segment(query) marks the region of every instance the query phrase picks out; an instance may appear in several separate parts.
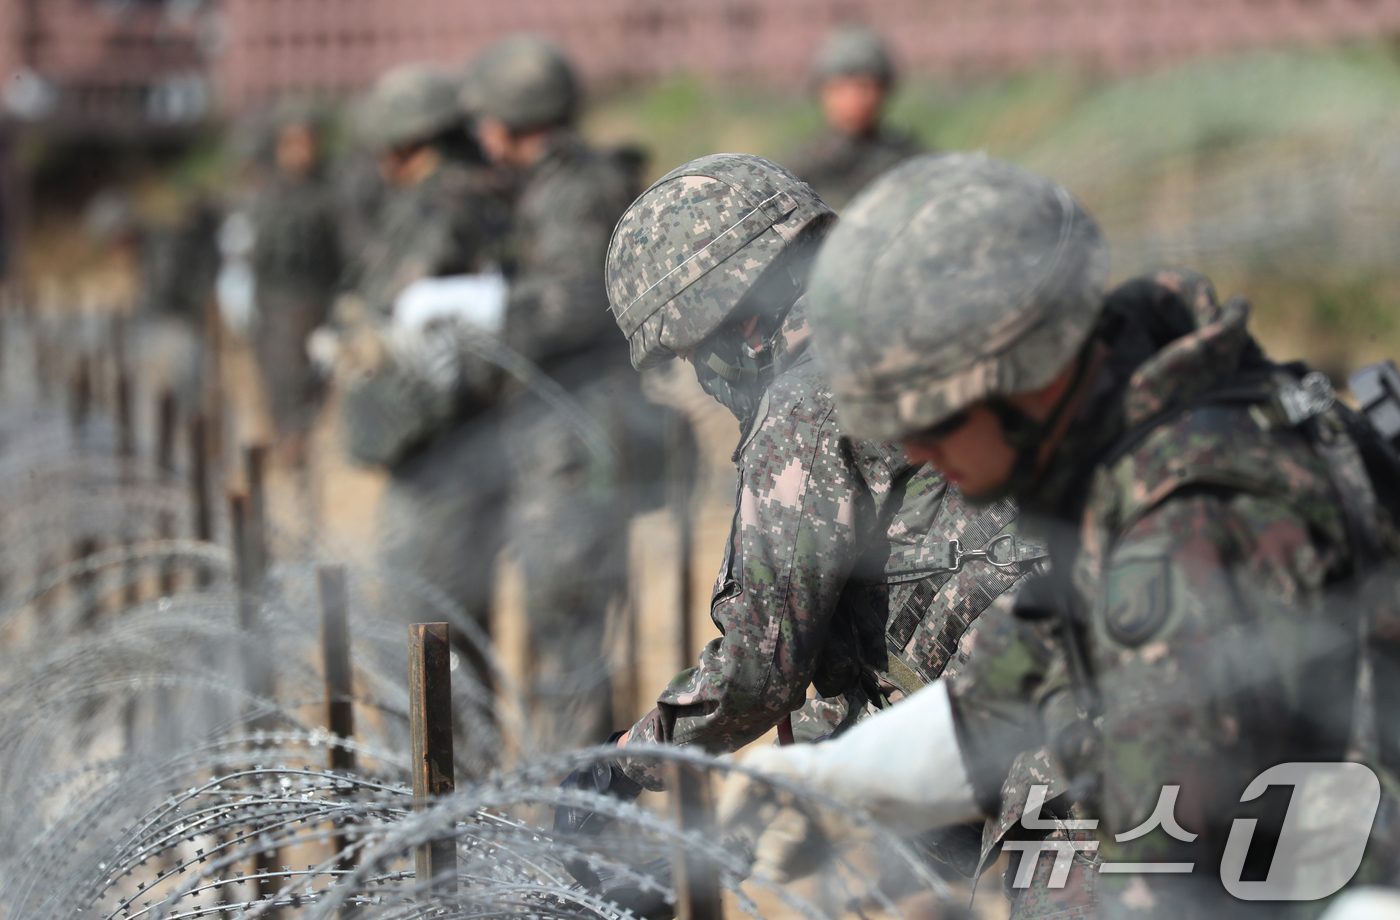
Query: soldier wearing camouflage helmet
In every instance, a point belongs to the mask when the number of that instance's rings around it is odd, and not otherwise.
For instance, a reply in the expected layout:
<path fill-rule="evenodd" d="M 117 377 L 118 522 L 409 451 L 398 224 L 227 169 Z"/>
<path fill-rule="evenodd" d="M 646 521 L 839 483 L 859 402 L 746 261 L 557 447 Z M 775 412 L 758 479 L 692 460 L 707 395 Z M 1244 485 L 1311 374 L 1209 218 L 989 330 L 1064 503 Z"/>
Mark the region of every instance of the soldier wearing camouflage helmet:
<path fill-rule="evenodd" d="M 1334 842 L 1306 865 L 1268 871 L 1281 886 L 1257 902 L 1241 892 L 1244 853 L 1229 856 L 1237 817 L 1279 822 L 1287 805 L 1243 804 L 1256 778 L 1277 764 L 1361 761 L 1383 777 L 1393 773 L 1400 747 L 1387 717 L 1397 692 L 1395 647 L 1396 462 L 1373 430 L 1335 401 L 1325 376 L 1268 360 L 1246 330 L 1249 305 L 1237 297 L 1220 305 L 1205 278 L 1180 270 L 1158 272 L 1106 291 L 1108 249 L 1094 221 L 1062 186 L 982 155 L 919 158 L 883 178 L 858 198 L 820 255 L 812 284 L 817 344 L 847 423 L 867 436 L 900 438 L 910 458 L 927 460 L 983 502 L 1008 494 L 1020 498 L 1027 525 L 1049 539 L 1054 571 L 1022 592 L 1013 614 L 985 623 L 968 670 L 909 701 L 902 717 L 919 720 L 925 742 L 910 750 L 907 731 L 880 719 L 799 764 L 780 752 L 763 754 L 766 765 L 864 805 L 847 771 L 862 769 L 863 788 L 904 789 L 874 804 L 907 820 L 930 825 L 998 808 L 1001 783 L 1017 754 L 1045 743 L 1070 786 L 1064 796 L 1097 822 L 1097 858 L 1105 864 L 1191 864 L 1192 873 L 1121 869 L 1098 882 L 1105 917 L 1318 916 L 1327 895 L 1352 878 L 1394 880 L 1393 802 L 1384 806 L 1366 852 Z M 1297 807 L 1321 815 L 1346 813 L 1334 796 L 1313 794 Z M 1330 879 L 1279 912 L 1304 877 Z M 1276 863 L 1294 851 L 1280 843 Z"/>
<path fill-rule="evenodd" d="M 402 308 L 412 293 L 431 281 L 487 273 L 507 224 L 507 204 L 470 135 L 458 95 L 460 79 L 435 67 L 410 63 L 383 75 L 356 111 L 357 138 L 374 159 L 384 184 L 384 198 L 364 246 L 352 259 L 347 273 L 349 292 L 338 302 L 334 318 L 340 338 L 336 384 L 347 452 L 360 465 L 387 470 L 390 479 L 378 511 L 379 555 L 385 569 L 443 594 L 484 630 L 489 622 L 495 558 L 500 546 L 506 489 L 497 406 L 501 373 L 470 348 L 476 329 L 449 317 L 417 318 Z M 443 618 L 428 593 L 415 588 L 394 592 L 397 618 L 408 622 Z M 466 645 L 462 648 L 480 680 L 488 680 L 484 665 Z"/>
<path fill-rule="evenodd" d="M 889 51 L 880 36 L 867 27 L 851 24 L 833 28 L 818 52 L 812 79 L 825 124 L 819 132 L 788 153 L 783 160 L 795 175 L 811 184 L 826 203 L 839 211 L 864 186 L 889 168 L 923 151 L 923 146 L 913 135 L 882 123 L 883 107 L 897 75 Z"/>
<path fill-rule="evenodd" d="M 625 213 L 610 243 L 607 274 L 610 304 L 640 369 L 678 355 L 692 362 L 701 386 L 741 420 L 741 441 L 735 455 L 739 486 L 733 527 L 713 595 L 711 615 L 721 634 L 659 694 L 655 709 L 629 729 L 622 741 L 695 745 L 712 752 L 737 750 L 776 726 L 791 732 L 790 715 L 803 741 L 845 727 L 963 665 L 969 628 L 982 610 L 1031 567 L 1035 552 L 1012 536 L 1013 503 L 973 512 L 932 468 L 911 463 L 889 442 L 853 438 L 835 410 L 830 384 L 810 353 L 804 291 L 811 259 L 836 217 L 809 187 L 780 166 L 754 155 L 720 154 L 692 161 L 655 182 Z M 630 780 L 655 788 L 661 780 L 639 758 L 620 768 Z M 951 839 L 938 840 L 938 853 L 956 864 L 964 852 Z M 963 550 L 989 551 L 1002 565 L 956 559 Z M 826 702 L 805 708 L 807 688 L 814 684 Z M 977 859 L 975 844 L 962 868 L 969 872 Z"/>
<path fill-rule="evenodd" d="M 514 387 L 505 402 L 506 446 L 511 484 L 507 517 L 511 544 L 523 570 L 531 654 L 528 688 L 534 740 L 545 750 L 600 742 L 610 730 L 612 690 L 603 644 L 608 610 L 626 591 L 628 518 L 658 496 L 661 410 L 645 400 L 610 321 L 602 275 L 608 235 L 635 191 L 633 177 L 610 155 L 589 148 L 572 127 L 581 98 L 574 72 L 557 46 L 537 36 L 517 34 L 488 46 L 470 63 L 461 95 L 483 149 L 493 163 L 510 173 L 518 190 L 505 243 L 499 250 L 508 288 L 503 341 L 568 394 L 568 405 L 542 398 L 534 388 Z M 617 447 L 612 455 L 593 449 L 580 430 L 580 421 Z"/>

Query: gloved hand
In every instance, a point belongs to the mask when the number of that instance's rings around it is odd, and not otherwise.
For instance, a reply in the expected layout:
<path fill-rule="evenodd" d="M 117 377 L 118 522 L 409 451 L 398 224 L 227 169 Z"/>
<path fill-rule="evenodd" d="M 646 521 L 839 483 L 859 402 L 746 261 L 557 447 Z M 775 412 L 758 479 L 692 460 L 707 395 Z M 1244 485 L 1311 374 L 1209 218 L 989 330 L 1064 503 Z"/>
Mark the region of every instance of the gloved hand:
<path fill-rule="evenodd" d="M 560 785 L 560 789 L 577 789 L 611 796 L 625 802 L 634 801 L 643 790 L 642 786 L 625 775 L 620 764 L 615 760 L 603 760 L 572 771 Z M 555 808 L 553 831 L 557 837 L 595 837 L 610 823 L 612 818 L 585 807 L 560 805 Z M 591 889 L 598 890 L 603 881 L 583 860 L 576 857 L 566 857 L 561 861 L 578 882 Z M 625 732 L 620 731 L 610 735 L 605 744 L 614 745 Z"/>
<path fill-rule="evenodd" d="M 675 915 L 675 904 L 666 900 L 666 891 L 672 887 L 672 868 L 670 857 L 661 857 L 630 870 L 636 876 L 653 880 L 655 885 L 644 885 L 642 879 L 622 876 L 616 872 L 605 869 L 593 874 L 598 884 L 585 886 L 594 894 L 622 909 L 630 911 L 638 920 L 672 920 Z"/>
<path fill-rule="evenodd" d="M 939 680 L 833 740 L 819 744 L 757 749 L 743 760 L 746 767 L 811 788 L 846 805 L 864 810 L 895 832 L 909 834 L 974 818 L 979 814 L 962 759 L 946 685 Z M 783 882 L 815 871 L 826 858 L 832 841 L 848 839 L 855 829 L 837 812 L 817 807 L 748 774 L 733 772 L 722 783 L 718 805 L 721 831 L 740 834 L 751 840 L 755 857 L 754 872 Z"/>
<path fill-rule="evenodd" d="M 634 801 L 643 790 L 642 786 L 625 775 L 620 764 L 615 760 L 604 760 L 573 771 L 560 785 L 560 789 L 576 789 L 609 795 L 626 802 Z M 553 830 L 556 835 L 595 836 L 613 819 L 585 808 L 570 806 L 558 806 L 555 810 Z M 613 745 L 626 732 L 615 732 L 606 740 L 605 745 Z"/>

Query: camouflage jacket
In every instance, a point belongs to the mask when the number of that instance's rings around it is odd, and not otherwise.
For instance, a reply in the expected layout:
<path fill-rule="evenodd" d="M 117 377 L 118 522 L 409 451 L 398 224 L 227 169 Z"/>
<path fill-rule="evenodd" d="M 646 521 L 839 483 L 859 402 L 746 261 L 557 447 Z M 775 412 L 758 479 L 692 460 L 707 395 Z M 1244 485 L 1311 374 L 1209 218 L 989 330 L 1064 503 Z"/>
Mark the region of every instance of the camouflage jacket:
<path fill-rule="evenodd" d="M 840 210 L 863 188 L 879 175 L 906 159 L 925 151 L 923 145 L 910 134 L 884 127 L 869 136 L 855 137 L 827 127 L 792 151 L 782 162 L 796 176 L 811 185 L 824 202 L 834 209 Z"/>
<path fill-rule="evenodd" d="M 413 188 L 390 190 L 380 209 L 377 226 L 354 267 L 352 285 L 367 310 L 384 318 L 390 315 L 396 295 L 418 279 L 472 273 L 484 269 L 491 247 L 504 234 L 507 222 L 506 204 L 496 195 L 486 170 L 449 161 Z"/>
<path fill-rule="evenodd" d="M 317 176 L 301 181 L 273 180 L 257 197 L 250 215 L 256 230 L 252 260 L 260 294 L 269 294 L 276 300 L 283 294 L 328 298 L 339 281 L 342 269 L 337 214 L 332 189 Z"/>
<path fill-rule="evenodd" d="M 394 467 L 445 430 L 457 419 L 480 410 L 494 400 L 499 384 L 499 370 L 469 347 L 476 333 L 444 321 L 414 338 L 389 325 L 395 299 L 409 284 L 420 279 L 478 272 L 487 267 L 493 244 L 505 234 L 507 212 L 491 177 L 482 169 L 449 161 L 415 187 L 391 191 L 381 210 L 374 239 L 366 245 L 353 270 L 353 287 L 363 308 L 343 339 L 364 341 L 369 347 L 342 348 L 344 398 L 341 403 L 342 429 L 349 455 L 363 465 Z"/>
<path fill-rule="evenodd" d="M 501 261 L 510 283 L 505 335 L 505 343 L 546 370 L 578 353 L 600 350 L 625 357 L 627 349 L 609 313 L 603 270 L 610 234 L 632 197 L 634 182 L 613 157 L 588 149 L 573 132 L 559 131 L 545 155 L 524 177 Z"/>
<path fill-rule="evenodd" d="M 739 475 L 738 498 L 731 534 L 712 599 L 711 616 L 721 634 L 703 649 L 697 665 L 677 675 L 658 698 L 656 708 L 631 729 L 629 741 L 700 745 L 710 751 L 731 751 L 751 742 L 804 705 L 809 684 L 825 697 L 841 697 L 833 716 L 861 717 L 868 706 L 896 700 L 963 661 L 967 628 L 990 602 L 1017 581 L 1028 562 L 1000 568 L 979 560 L 952 571 L 957 550 L 982 550 L 1001 532 L 1008 535 L 991 548 L 1005 564 L 1033 554 L 1008 531 L 1016 512 L 1010 501 L 976 512 L 928 466 L 911 467 L 897 445 L 854 440 L 843 433 L 831 391 L 807 349 L 808 329 L 801 300 L 786 318 L 775 353 L 776 372 L 735 455 Z M 630 775 L 655 789 L 660 781 L 637 760 L 626 767 Z"/>
<path fill-rule="evenodd" d="M 1193 875 L 1106 874 L 1099 889 L 1106 916 L 1175 917 L 1253 916 L 1220 883 L 1221 856 L 1233 818 L 1268 813 L 1239 802 L 1249 780 L 1280 762 L 1342 760 L 1353 740 L 1353 704 L 1357 685 L 1356 610 L 1326 590 L 1345 582 L 1355 565 L 1336 481 L 1366 474 L 1353 463 L 1330 467 L 1300 429 L 1286 422 L 1275 401 L 1224 396 L 1250 378 L 1273 394 L 1296 382 L 1296 374 L 1267 362 L 1246 330 L 1248 305 L 1238 298 L 1219 306 L 1206 280 L 1183 272 L 1164 272 L 1111 293 L 1097 337 L 1102 365 L 1097 381 L 1034 494 L 1023 497 L 1027 529 L 1046 533 L 1060 579 L 1048 605 L 985 619 L 970 666 L 953 684 L 953 698 L 964 746 L 984 806 L 995 807 L 996 783 L 1018 753 L 1045 741 L 1099 823 L 1100 858 L 1112 862 L 1191 862 Z M 1148 821 L 1166 785 L 1180 786 L 1174 817 L 1197 841 L 1185 843 L 1159 828 L 1127 842 L 1115 838 Z M 1324 442 L 1344 447 L 1351 443 L 1338 408 L 1314 418 Z M 1316 916 L 1318 904 L 1296 905 L 1297 915 L 1269 902 L 1266 916 Z M 1065 604 L 1080 641 L 1068 645 L 1055 606 Z M 1395 533 L 1387 524 L 1388 551 L 1396 551 Z"/>

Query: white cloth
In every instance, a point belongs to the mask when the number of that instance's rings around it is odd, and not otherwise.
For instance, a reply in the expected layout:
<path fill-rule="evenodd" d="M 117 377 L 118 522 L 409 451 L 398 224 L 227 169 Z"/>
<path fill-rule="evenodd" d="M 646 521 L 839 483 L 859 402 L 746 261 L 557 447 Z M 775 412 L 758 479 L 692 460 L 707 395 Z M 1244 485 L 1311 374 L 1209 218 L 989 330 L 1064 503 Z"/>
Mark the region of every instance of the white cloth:
<path fill-rule="evenodd" d="M 1394 889 L 1378 887 L 1360 887 L 1342 892 L 1319 920 L 1400 920 L 1400 892 Z"/>
<path fill-rule="evenodd" d="M 957 738 L 946 682 L 938 680 L 829 742 L 760 749 L 745 758 L 744 763 L 761 771 L 788 777 L 853 807 L 862 809 L 898 832 L 909 834 L 980 817 Z"/>
<path fill-rule="evenodd" d="M 503 327 L 509 285 L 499 272 L 418 279 L 406 287 L 395 300 L 393 311 L 393 323 L 411 329 L 420 328 L 438 319 L 452 318 L 466 321 L 492 334 L 499 334 Z"/>

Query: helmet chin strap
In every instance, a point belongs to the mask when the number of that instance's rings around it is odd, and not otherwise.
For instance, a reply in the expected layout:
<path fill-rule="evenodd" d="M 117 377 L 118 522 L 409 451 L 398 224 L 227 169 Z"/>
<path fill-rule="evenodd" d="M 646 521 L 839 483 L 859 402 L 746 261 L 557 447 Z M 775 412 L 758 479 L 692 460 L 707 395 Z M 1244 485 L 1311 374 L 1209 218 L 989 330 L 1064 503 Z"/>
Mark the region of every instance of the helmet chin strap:
<path fill-rule="evenodd" d="M 1011 473 L 1001 485 L 983 494 L 965 496 L 978 503 L 986 503 L 1010 496 L 1022 495 L 1034 487 L 1041 473 L 1040 462 L 1043 447 L 1047 439 L 1062 429 L 1070 407 L 1077 404 L 1086 380 L 1102 365 L 1102 355 L 1094 352 L 1095 339 L 1091 338 L 1075 359 L 1075 372 L 1069 384 L 1043 420 L 1039 422 L 1004 398 L 989 399 L 985 404 L 1000 422 L 1004 440 L 1017 454 Z"/>

